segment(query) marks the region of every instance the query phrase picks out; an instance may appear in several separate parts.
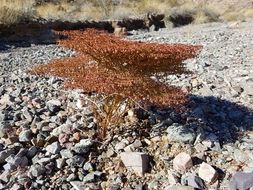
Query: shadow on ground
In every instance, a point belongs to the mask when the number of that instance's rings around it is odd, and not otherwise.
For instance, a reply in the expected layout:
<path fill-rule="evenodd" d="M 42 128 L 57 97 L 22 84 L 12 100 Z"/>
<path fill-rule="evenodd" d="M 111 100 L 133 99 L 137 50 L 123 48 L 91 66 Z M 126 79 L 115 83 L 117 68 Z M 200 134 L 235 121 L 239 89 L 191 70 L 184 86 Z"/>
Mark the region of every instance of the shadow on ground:
<path fill-rule="evenodd" d="M 161 110 L 151 109 L 151 112 L 154 113 L 163 120 L 169 117 L 175 123 L 179 123 L 179 125 L 184 126 L 184 129 L 180 131 L 180 134 L 183 135 L 192 131 L 196 131 L 196 134 L 200 134 L 200 140 L 209 140 L 212 142 L 218 141 L 223 145 L 229 143 L 233 143 L 241 137 L 243 132 L 253 130 L 253 110 L 247 107 L 225 100 L 212 96 L 204 96 L 188 95 L 189 103 L 186 108 L 180 113 L 173 111 L 169 109 L 165 109 Z M 167 129 L 166 124 L 164 129 Z"/>

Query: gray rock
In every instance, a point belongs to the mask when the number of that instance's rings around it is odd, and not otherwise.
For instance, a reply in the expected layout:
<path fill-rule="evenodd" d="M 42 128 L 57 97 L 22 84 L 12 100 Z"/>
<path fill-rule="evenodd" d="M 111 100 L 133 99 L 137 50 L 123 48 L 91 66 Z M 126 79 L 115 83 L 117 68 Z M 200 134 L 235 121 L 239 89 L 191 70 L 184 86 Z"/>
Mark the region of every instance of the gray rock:
<path fill-rule="evenodd" d="M 11 130 L 11 127 L 9 126 L 10 125 L 5 122 L 0 122 L 0 138 L 1 138 L 5 137 L 8 133 L 9 130 Z"/>
<path fill-rule="evenodd" d="M 38 164 L 34 164 L 34 166 L 33 164 L 29 170 L 29 175 L 32 177 L 38 177 L 42 175 L 46 172 L 46 169 L 44 168 L 45 167 Z"/>
<path fill-rule="evenodd" d="M 195 188 L 188 186 L 178 186 L 174 185 L 165 189 L 168 190 L 195 190 Z"/>
<path fill-rule="evenodd" d="M 6 158 L 8 157 L 12 154 L 14 154 L 14 150 L 12 149 L 7 149 L 0 152 L 0 164 L 6 162 Z"/>
<path fill-rule="evenodd" d="M 86 186 L 84 182 L 78 181 L 71 181 L 70 183 L 73 187 L 75 190 L 82 190 L 86 189 Z"/>
<path fill-rule="evenodd" d="M 51 144 L 46 147 L 46 151 L 52 154 L 58 154 L 61 150 L 61 146 L 59 142 L 55 142 Z"/>
<path fill-rule="evenodd" d="M 193 143 L 196 137 L 196 135 L 194 131 L 187 126 L 182 125 L 178 124 L 173 124 L 167 128 L 167 136 L 169 141 L 173 142 L 177 142 L 182 143 L 180 142 L 187 143 Z"/>
<path fill-rule="evenodd" d="M 251 188 L 252 186 L 253 188 L 253 172 L 250 173 L 238 172 L 232 177 L 230 184 L 230 190 L 247 190 Z"/>
<path fill-rule="evenodd" d="M 19 135 L 19 141 L 22 142 L 27 142 L 31 140 L 32 136 L 32 132 L 29 128 L 28 130 L 21 131 L 21 133 Z"/>
<path fill-rule="evenodd" d="M 52 113 L 59 112 L 61 107 L 61 102 L 58 100 L 51 100 L 46 103 L 46 104 L 48 108 Z"/>
<path fill-rule="evenodd" d="M 93 144 L 94 143 L 90 140 L 92 139 L 83 139 L 73 147 L 73 151 L 74 151 L 79 154 L 83 154 L 87 153 L 90 149 L 90 148 Z"/>
<path fill-rule="evenodd" d="M 36 154 L 38 150 L 37 149 L 35 146 L 33 146 L 29 148 L 27 154 L 28 159 L 29 158 L 33 158 Z"/>
<path fill-rule="evenodd" d="M 196 176 L 191 175 L 191 176 L 186 177 L 186 183 L 187 185 L 201 190 L 205 190 L 206 188 L 204 183 L 202 179 Z"/>
<path fill-rule="evenodd" d="M 68 182 L 73 181 L 78 177 L 76 175 L 72 173 L 72 174 L 69 175 L 66 180 L 67 180 Z"/>
<path fill-rule="evenodd" d="M 26 156 L 21 157 L 13 155 L 10 155 L 7 159 L 6 157 L 6 162 L 7 162 L 11 165 L 17 167 L 23 167 L 28 165 L 28 160 Z"/>
<path fill-rule="evenodd" d="M 1 182 L 2 181 L 6 183 L 10 180 L 11 175 L 11 171 L 9 170 L 4 170 L 0 175 Z"/>
<path fill-rule="evenodd" d="M 71 158 L 70 158 L 67 160 L 66 161 L 67 164 L 72 167 L 83 167 L 83 166 L 85 159 L 83 156 L 76 155 L 74 156 Z"/>
<path fill-rule="evenodd" d="M 90 162 L 86 162 L 83 167 L 83 168 L 85 171 L 89 171 L 89 172 L 94 170 L 94 169 L 91 163 Z"/>
<path fill-rule="evenodd" d="M 60 154 L 62 157 L 63 158 L 72 158 L 74 155 L 71 150 L 66 149 L 62 149 L 60 152 Z"/>

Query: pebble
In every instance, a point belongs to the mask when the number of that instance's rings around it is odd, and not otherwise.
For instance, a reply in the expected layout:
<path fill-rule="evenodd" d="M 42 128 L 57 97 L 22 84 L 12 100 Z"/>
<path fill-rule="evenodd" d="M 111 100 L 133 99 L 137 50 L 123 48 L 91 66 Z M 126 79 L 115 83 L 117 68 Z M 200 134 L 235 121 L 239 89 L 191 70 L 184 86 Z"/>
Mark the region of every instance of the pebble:
<path fill-rule="evenodd" d="M 55 142 L 51 144 L 46 147 L 46 151 L 49 153 L 53 154 L 57 154 L 61 151 L 61 147 L 59 142 Z"/>

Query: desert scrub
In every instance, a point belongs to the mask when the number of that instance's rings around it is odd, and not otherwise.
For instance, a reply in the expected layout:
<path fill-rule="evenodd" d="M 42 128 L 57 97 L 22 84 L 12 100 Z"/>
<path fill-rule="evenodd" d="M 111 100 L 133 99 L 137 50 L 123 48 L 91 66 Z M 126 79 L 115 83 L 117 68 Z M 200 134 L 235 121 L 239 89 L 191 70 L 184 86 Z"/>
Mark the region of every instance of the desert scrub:
<path fill-rule="evenodd" d="M 117 113 L 118 106 L 127 101 L 127 108 L 130 100 L 144 106 L 152 105 L 160 107 L 165 107 L 178 108 L 186 102 L 186 93 L 174 86 L 168 86 L 156 81 L 152 80 L 151 77 L 154 73 L 161 72 L 171 74 L 181 74 L 186 72 L 186 68 L 182 65 L 182 61 L 196 56 L 201 48 L 200 46 L 178 44 L 168 45 L 170 44 L 147 43 L 128 41 L 102 31 L 98 31 L 93 29 L 89 29 L 84 31 L 65 31 L 58 33 L 64 37 L 58 42 L 60 46 L 73 49 L 78 52 L 77 56 L 72 58 L 67 58 L 53 61 L 47 65 L 42 65 L 35 68 L 30 71 L 31 74 L 47 75 L 51 75 L 65 78 L 65 87 L 72 89 L 81 89 L 89 93 L 98 93 L 110 97 L 109 101 L 113 106 L 105 109 L 107 117 L 103 117 L 106 121 L 103 120 L 99 122 L 102 128 L 101 132 L 103 137 L 108 126 L 113 123 L 114 113 Z M 110 105 L 108 102 L 103 104 Z"/>
<path fill-rule="evenodd" d="M 35 15 L 35 9 L 34 4 L 35 6 L 35 1 L 33 0 L 1 0 L 0 9 L 0 24 L 9 25 L 22 22 L 22 21 L 26 21 L 32 19 Z"/>

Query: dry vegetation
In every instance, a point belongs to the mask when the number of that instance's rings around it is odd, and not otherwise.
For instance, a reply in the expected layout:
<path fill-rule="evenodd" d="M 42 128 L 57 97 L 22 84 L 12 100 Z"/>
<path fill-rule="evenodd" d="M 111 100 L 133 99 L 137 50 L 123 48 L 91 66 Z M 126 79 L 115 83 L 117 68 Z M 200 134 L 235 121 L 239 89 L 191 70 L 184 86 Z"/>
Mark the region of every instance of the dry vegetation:
<path fill-rule="evenodd" d="M 185 96 L 186 94 L 179 89 L 173 86 L 167 86 L 151 79 L 152 74 L 158 72 L 173 73 L 180 74 L 186 71 L 182 64 L 183 60 L 196 56 L 202 46 L 197 46 L 177 44 L 170 45 L 166 44 L 146 43 L 128 41 L 107 33 L 91 29 L 84 31 L 65 31 L 59 33 L 65 37 L 59 41 L 59 45 L 76 50 L 79 53 L 77 57 L 55 60 L 47 65 L 41 65 L 30 71 L 31 74 L 48 75 L 52 75 L 65 78 L 65 86 L 68 88 L 74 88 L 83 89 L 85 92 L 105 94 L 109 99 L 110 104 L 104 103 L 107 107 L 105 110 L 106 115 L 105 119 L 101 119 L 100 124 L 102 131 L 102 137 L 105 137 L 107 127 L 115 120 L 115 114 L 121 104 L 125 102 L 129 105 L 130 100 L 138 103 L 138 105 L 153 105 L 157 106 L 179 108 L 186 100 Z"/>
<path fill-rule="evenodd" d="M 224 21 L 243 20 L 249 17 L 253 18 L 253 6 L 248 6 L 240 7 L 236 5 L 225 5 L 221 7 L 218 3 L 213 1 L 187 0 L 109 0 L 56 0 L 38 4 L 36 0 L 1 0 L 0 9 L 0 23 L 15 23 L 25 18 L 28 18 L 32 16 L 40 17 L 49 20 L 67 20 L 71 21 L 84 20 L 119 19 L 125 18 L 130 16 L 133 17 L 138 17 L 147 13 L 148 12 L 164 13 L 167 17 L 172 14 L 190 14 L 194 17 L 195 23 L 201 23 L 217 21 Z"/>

